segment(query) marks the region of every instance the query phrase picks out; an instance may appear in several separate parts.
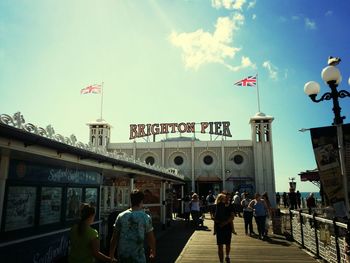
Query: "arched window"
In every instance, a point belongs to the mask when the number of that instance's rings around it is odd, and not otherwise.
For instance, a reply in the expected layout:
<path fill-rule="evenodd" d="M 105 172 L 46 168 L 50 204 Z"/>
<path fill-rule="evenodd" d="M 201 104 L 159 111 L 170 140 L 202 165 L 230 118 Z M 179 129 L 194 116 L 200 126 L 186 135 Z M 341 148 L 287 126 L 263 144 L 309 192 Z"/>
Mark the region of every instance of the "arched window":
<path fill-rule="evenodd" d="M 239 154 L 238 154 L 234 156 L 233 159 L 234 163 L 238 165 L 242 164 L 244 160 L 243 156 Z"/>
<path fill-rule="evenodd" d="M 145 160 L 146 164 L 148 164 L 153 165 L 155 162 L 155 160 L 153 156 L 148 156 Z"/>
<path fill-rule="evenodd" d="M 182 165 L 184 161 L 183 157 L 180 156 L 176 156 L 174 159 L 174 163 L 179 166 L 180 165 Z"/>
<path fill-rule="evenodd" d="M 209 155 L 207 155 L 203 158 L 203 162 L 207 165 L 211 165 L 213 162 L 213 157 Z"/>

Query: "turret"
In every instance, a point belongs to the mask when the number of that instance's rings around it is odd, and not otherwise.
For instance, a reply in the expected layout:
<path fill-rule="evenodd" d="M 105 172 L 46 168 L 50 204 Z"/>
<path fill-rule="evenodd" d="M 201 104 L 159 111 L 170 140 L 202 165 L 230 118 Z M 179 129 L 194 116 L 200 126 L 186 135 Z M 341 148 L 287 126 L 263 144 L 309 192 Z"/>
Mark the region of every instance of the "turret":
<path fill-rule="evenodd" d="M 255 178 L 256 192 L 260 193 L 267 192 L 272 205 L 275 206 L 275 186 L 274 163 L 273 156 L 272 133 L 272 122 L 274 118 L 270 116 L 267 116 L 263 113 L 259 112 L 253 118 L 252 116 L 250 120 L 252 135 L 252 141 L 254 154 L 255 170 Z"/>
<path fill-rule="evenodd" d="M 106 149 L 110 141 L 110 130 L 112 126 L 102 119 L 97 119 L 97 120 L 86 124 L 89 126 L 90 133 L 89 131 L 89 141 L 92 146 L 98 148 L 104 148 Z"/>

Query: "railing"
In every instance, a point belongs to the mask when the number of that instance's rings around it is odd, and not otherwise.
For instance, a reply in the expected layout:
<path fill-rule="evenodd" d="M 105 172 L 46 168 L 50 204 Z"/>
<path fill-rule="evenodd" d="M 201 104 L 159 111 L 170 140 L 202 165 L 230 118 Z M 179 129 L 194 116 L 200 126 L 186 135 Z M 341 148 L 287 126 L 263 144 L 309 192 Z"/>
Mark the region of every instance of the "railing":
<path fill-rule="evenodd" d="M 345 246 L 345 239 L 349 232 L 349 225 L 338 221 L 334 218 L 333 220 L 326 219 L 318 216 L 314 210 L 312 215 L 301 211 L 290 210 L 288 211 L 281 211 L 280 221 L 282 233 L 283 234 L 300 244 L 304 248 L 308 250 L 314 254 L 316 258 L 321 258 L 331 263 L 348 263 Z"/>

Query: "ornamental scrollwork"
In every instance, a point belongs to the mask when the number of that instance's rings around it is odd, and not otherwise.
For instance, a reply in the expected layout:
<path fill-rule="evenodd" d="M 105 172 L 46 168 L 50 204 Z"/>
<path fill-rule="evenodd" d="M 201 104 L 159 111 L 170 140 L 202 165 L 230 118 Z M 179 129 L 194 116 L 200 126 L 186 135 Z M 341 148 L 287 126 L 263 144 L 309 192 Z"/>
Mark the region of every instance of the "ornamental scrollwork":
<path fill-rule="evenodd" d="M 57 134 L 55 135 L 54 135 L 53 139 L 59 142 L 65 143 L 65 139 L 64 136 L 60 135 L 61 134 Z"/>
<path fill-rule="evenodd" d="M 340 90 L 338 93 L 339 97 L 341 98 L 350 97 L 350 93 L 348 91 L 344 90 Z"/>
<path fill-rule="evenodd" d="M 25 122 L 23 115 L 19 112 L 16 112 L 13 116 L 14 124 L 16 128 L 22 129 L 23 125 Z"/>
<path fill-rule="evenodd" d="M 70 140 L 73 146 L 75 146 L 75 145 L 77 141 L 77 139 L 75 135 L 73 133 L 70 137 Z"/>
<path fill-rule="evenodd" d="M 38 128 L 34 125 L 30 123 L 25 123 L 27 124 L 21 124 L 24 126 L 22 126 L 24 130 L 31 133 L 38 134 Z"/>
<path fill-rule="evenodd" d="M 50 125 L 49 124 L 46 128 L 47 133 L 47 137 L 51 139 L 51 137 L 52 139 L 55 133 L 54 128 Z"/>
<path fill-rule="evenodd" d="M 38 127 L 37 130 L 37 134 L 44 137 L 48 137 L 47 131 L 41 127 Z"/>
<path fill-rule="evenodd" d="M 77 140 L 76 136 L 73 134 L 69 137 L 65 137 L 60 134 L 55 134 L 54 128 L 50 125 L 46 126 L 46 129 L 34 125 L 30 123 L 25 123 L 25 120 L 22 114 L 18 111 L 12 116 L 5 114 L 0 114 L 0 123 L 20 129 L 25 131 L 31 133 L 53 140 L 66 144 L 102 155 L 116 159 L 123 160 L 131 163 L 135 163 L 151 169 L 161 171 L 161 172 L 173 175 L 175 175 L 163 167 L 149 165 L 144 162 L 140 160 L 136 160 L 132 157 L 124 153 L 108 152 L 106 148 L 94 147 L 91 142 L 87 144 L 81 142 Z M 185 177 L 179 174 L 176 176 L 183 179 Z M 344 96 L 350 96 L 348 93 L 344 93 Z M 338 96 L 343 96 L 341 94 Z"/>
<path fill-rule="evenodd" d="M 12 117 L 6 114 L 1 114 L 0 117 L 0 123 L 11 126 L 14 126 L 14 123 L 12 118 L 10 118 Z"/>

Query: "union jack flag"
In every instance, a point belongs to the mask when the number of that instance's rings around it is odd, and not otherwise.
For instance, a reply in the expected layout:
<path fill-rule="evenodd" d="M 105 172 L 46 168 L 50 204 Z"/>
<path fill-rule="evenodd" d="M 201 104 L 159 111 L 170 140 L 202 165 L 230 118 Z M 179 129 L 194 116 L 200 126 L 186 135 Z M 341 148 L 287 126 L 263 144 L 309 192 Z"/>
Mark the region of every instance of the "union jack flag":
<path fill-rule="evenodd" d="M 97 84 L 93 84 L 95 85 L 91 85 L 85 88 L 81 89 L 80 94 L 86 94 L 90 93 L 97 94 L 101 93 L 101 89 L 102 89 L 101 85 Z"/>
<path fill-rule="evenodd" d="M 248 77 L 241 80 L 235 83 L 234 84 L 234 85 L 239 86 L 256 86 L 257 82 L 257 77 L 255 76 L 248 76 Z"/>

